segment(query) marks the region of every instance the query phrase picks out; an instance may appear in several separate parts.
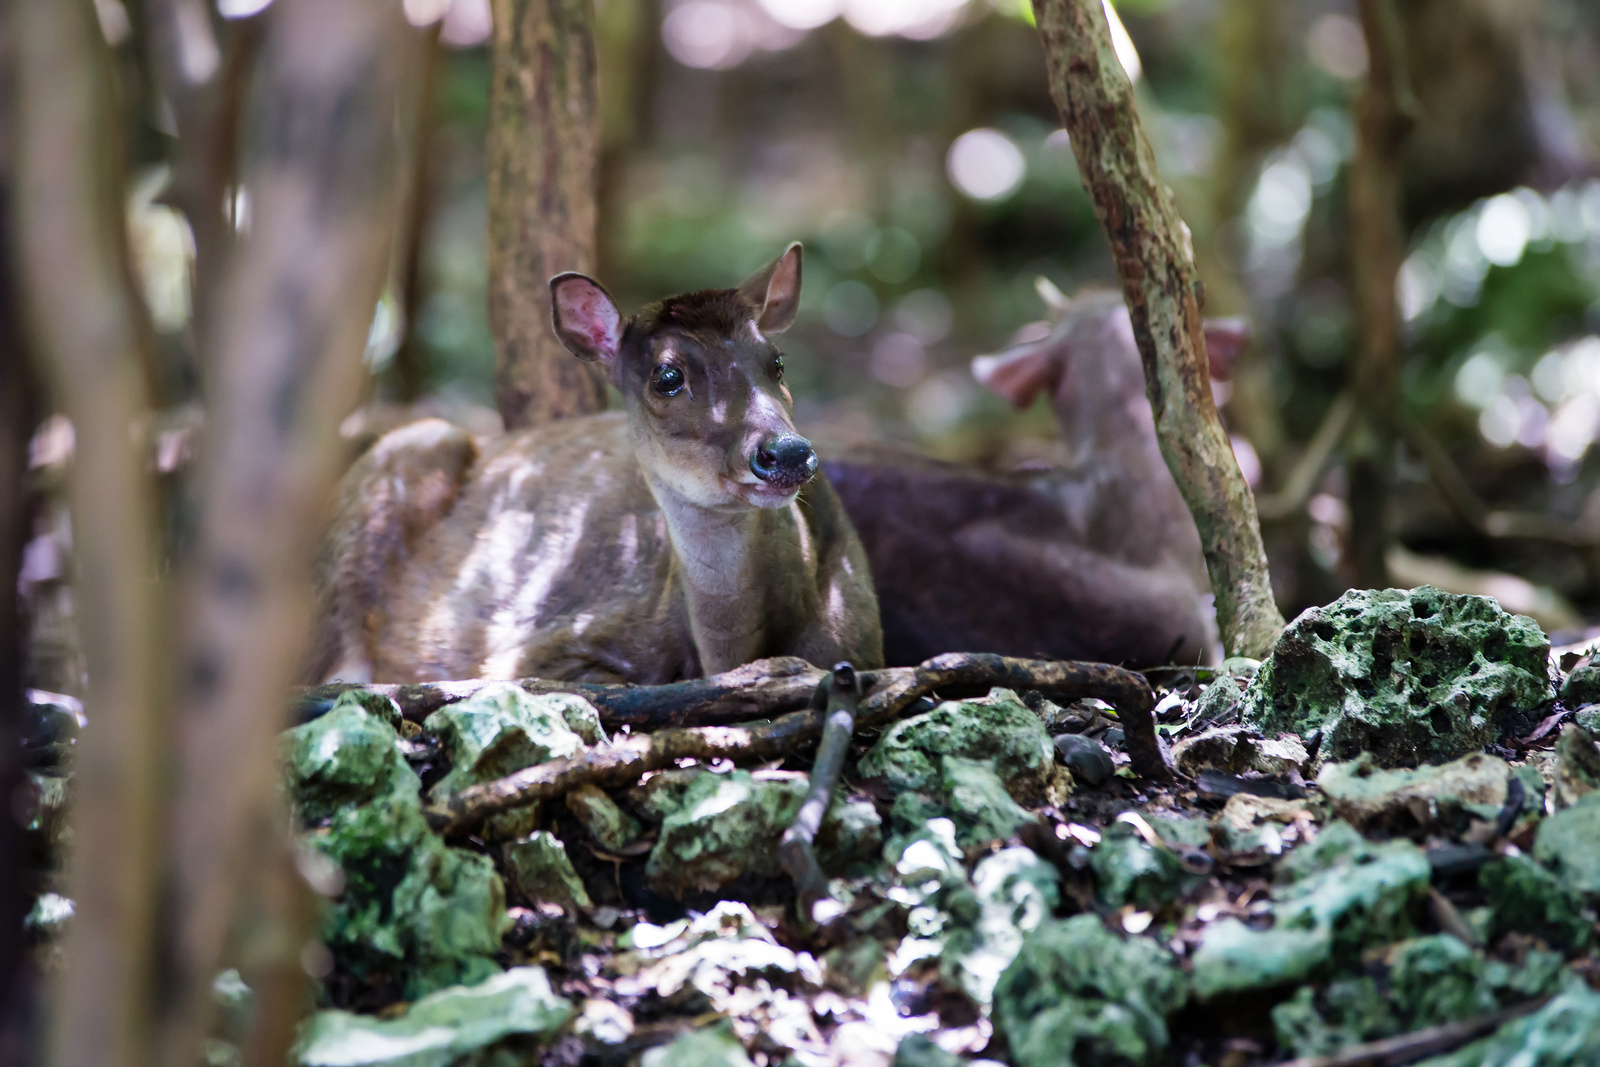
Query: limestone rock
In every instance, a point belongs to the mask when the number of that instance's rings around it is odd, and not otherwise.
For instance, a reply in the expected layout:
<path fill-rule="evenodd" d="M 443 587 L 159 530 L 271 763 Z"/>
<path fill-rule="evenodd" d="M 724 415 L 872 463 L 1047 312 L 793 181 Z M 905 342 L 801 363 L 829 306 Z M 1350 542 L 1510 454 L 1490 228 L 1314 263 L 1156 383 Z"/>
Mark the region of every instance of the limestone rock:
<path fill-rule="evenodd" d="M 623 850 L 642 833 L 639 822 L 623 811 L 609 795 L 592 783 L 586 783 L 567 793 L 565 800 L 566 807 L 581 822 L 602 848 L 614 853 Z"/>
<path fill-rule="evenodd" d="M 1304 744 L 1292 734 L 1273 739 L 1263 737 L 1249 727 L 1235 724 L 1207 729 L 1172 746 L 1174 762 L 1180 773 L 1197 778 L 1203 770 L 1219 770 L 1233 775 L 1253 771 L 1268 775 L 1282 775 L 1301 770 L 1310 757 Z"/>
<path fill-rule="evenodd" d="M 684 791 L 676 807 L 666 814 L 645 870 L 652 889 L 675 898 L 716 890 L 744 876 L 767 879 L 781 874 L 776 848 L 802 802 L 808 785 L 806 776 L 771 773 L 757 777 L 743 770 L 724 774 L 700 773 Z M 824 819 L 816 844 L 820 864 L 834 871 L 873 854 L 881 847 L 881 820 L 872 804 L 836 798 Z"/>
<path fill-rule="evenodd" d="M 1484 866 L 1479 875 L 1479 883 L 1487 895 L 1492 917 L 1492 933 L 1495 937 L 1510 930 L 1537 937 L 1554 946 L 1567 946 L 1580 951 L 1587 948 L 1593 933 L 1593 917 L 1584 912 L 1580 898 L 1574 889 L 1526 855 L 1519 854 L 1502 857 Z"/>
<path fill-rule="evenodd" d="M 1571 671 L 1561 686 L 1560 695 L 1563 704 L 1570 709 L 1576 709 L 1590 705 L 1600 704 L 1600 662 L 1596 662 L 1592 659 L 1586 659 Z"/>
<path fill-rule="evenodd" d="M 1506 803 L 1510 768 L 1503 760 L 1481 753 L 1475 753 L 1446 764 L 1407 770 L 1377 770 L 1367 757 L 1350 762 L 1326 764 L 1316 779 L 1333 815 L 1364 831 L 1379 829 L 1410 835 L 1439 831 L 1458 836 L 1474 819 L 1492 822 Z"/>
<path fill-rule="evenodd" d="M 1153 941 L 1139 936 L 1123 939 L 1107 931 L 1096 914 L 1082 914 L 1064 921 L 1046 921 L 1032 932 L 995 987 L 993 1015 L 997 1029 L 1004 1034 L 1016 1067 L 1060 1067 L 1069 1053 L 1075 1063 L 1127 1063 L 1152 1066 L 1163 1061 L 1170 1039 L 1166 1019 L 1187 1000 L 1187 982 L 1170 955 Z"/>
<path fill-rule="evenodd" d="M 1415 590 L 1351 590 L 1330 606 L 1308 609 L 1288 627 L 1244 693 L 1242 719 L 1267 736 L 1289 730 L 1306 737 L 1319 730 L 1323 757 L 1346 761 L 1368 751 L 1381 767 L 1446 762 L 1495 741 L 1507 714 L 1536 708 L 1554 696 L 1547 672 L 1548 641 L 1532 619 L 1506 614 L 1491 598 L 1453 595 L 1425 585 Z"/>
<path fill-rule="evenodd" d="M 943 702 L 931 711 L 905 719 L 888 728 L 858 765 L 861 775 L 883 777 L 894 790 L 934 791 L 940 785 L 942 774 L 940 756 L 989 761 L 1012 796 L 1024 804 L 1043 801 L 1055 783 L 1055 748 L 1041 720 L 1010 690 L 995 688 L 983 699 Z"/>
<path fill-rule="evenodd" d="M 498 778 L 536 764 L 575 755 L 585 746 L 585 734 L 600 738 L 598 713 L 582 698 L 567 694 L 530 695 L 512 683 L 488 685 L 467 699 L 441 708 L 426 719 L 423 728 L 439 737 L 452 768 L 432 789 L 429 796 L 437 801 L 468 785 Z"/>
<path fill-rule="evenodd" d="M 417 1001 L 399 1018 L 385 1019 L 342 1011 L 321 1011 L 312 1016 L 304 1026 L 294 1055 L 300 1067 L 443 1067 L 460 1062 L 461 1058 L 515 1034 L 552 1038 L 572 1015 L 572 1006 L 553 992 L 543 968 L 531 966 L 513 968 L 472 985 L 444 988 Z"/>
<path fill-rule="evenodd" d="M 640 1059 L 640 1067 L 753 1067 L 752 1062 L 739 1042 L 725 1026 L 714 1026 L 705 1029 L 683 1033 L 669 1044 L 646 1051 Z"/>
<path fill-rule="evenodd" d="M 325 715 L 283 734 L 286 779 L 302 821 L 309 823 L 326 819 L 342 808 L 362 804 L 395 790 L 416 795 L 422 785 L 398 748 L 399 737 L 391 721 L 398 722 L 398 709 L 390 715 L 372 713 L 371 706 L 393 705 L 392 700 L 362 691 L 344 693 Z"/>
<path fill-rule="evenodd" d="M 1555 751 L 1553 782 L 1557 807 L 1569 807 L 1600 789 L 1600 744 L 1593 733 L 1579 724 L 1570 722 L 1562 728 Z"/>
<path fill-rule="evenodd" d="M 1533 852 L 1534 857 L 1580 894 L 1592 899 L 1600 896 L 1600 850 L 1595 847 L 1600 838 L 1600 794 L 1591 793 L 1573 806 L 1559 811 L 1542 821 L 1535 837 Z"/>
<path fill-rule="evenodd" d="M 1557 1067 L 1600 1062 L 1600 993 L 1591 992 L 1582 982 L 1573 982 L 1536 1012 L 1508 1022 L 1490 1037 L 1466 1046 L 1450 1054 L 1425 1060 L 1416 1067 Z"/>
<path fill-rule="evenodd" d="M 502 850 L 504 868 L 513 890 L 523 901 L 557 903 L 567 909 L 590 908 L 592 902 L 581 879 L 573 867 L 561 840 L 549 831 L 538 831 L 523 839 L 507 843 Z"/>
<path fill-rule="evenodd" d="M 1007 848 L 982 859 L 972 871 L 971 888 L 978 907 L 967 922 L 955 924 L 941 952 L 941 973 L 981 1005 L 989 1005 L 997 979 L 1018 954 L 1027 936 L 1051 916 L 1060 899 L 1060 873 L 1026 847 Z"/>

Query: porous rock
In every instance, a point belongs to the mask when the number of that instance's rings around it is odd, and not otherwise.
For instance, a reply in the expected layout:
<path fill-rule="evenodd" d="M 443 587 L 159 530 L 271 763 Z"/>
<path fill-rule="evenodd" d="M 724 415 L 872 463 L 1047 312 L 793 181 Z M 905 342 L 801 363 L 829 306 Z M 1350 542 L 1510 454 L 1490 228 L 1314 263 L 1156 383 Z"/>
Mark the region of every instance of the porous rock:
<path fill-rule="evenodd" d="M 1207 729 L 1172 746 L 1174 762 L 1180 773 L 1197 778 L 1203 770 L 1217 770 L 1232 774 L 1254 771 L 1267 775 L 1281 775 L 1300 770 L 1309 759 L 1309 754 L 1304 744 L 1291 733 L 1279 738 L 1264 738 L 1249 727 L 1235 724 Z"/>
<path fill-rule="evenodd" d="M 978 906 L 966 922 L 954 922 L 941 953 L 941 974 L 983 1006 L 989 1004 L 999 977 L 1016 957 L 1028 935 L 1051 916 L 1060 899 L 1060 873 L 1026 847 L 1014 846 L 984 857 L 972 871 L 971 889 Z"/>
<path fill-rule="evenodd" d="M 1133 825 L 1118 820 L 1106 828 L 1100 841 L 1090 852 L 1089 865 L 1095 876 L 1098 897 L 1104 906 L 1115 909 L 1127 903 L 1146 910 L 1170 901 L 1202 882 L 1203 876 L 1189 871 L 1171 846 L 1176 843 L 1192 848 L 1209 839 L 1209 832 L 1200 823 L 1201 840 L 1181 839 L 1187 835 L 1172 825 L 1178 821 L 1152 818 L 1149 822 L 1162 842 L 1156 845 L 1147 842 Z"/>
<path fill-rule="evenodd" d="M 640 1059 L 640 1067 L 754 1067 L 743 1047 L 726 1026 L 713 1026 L 704 1029 L 683 1033 L 668 1044 L 646 1051 Z"/>
<path fill-rule="evenodd" d="M 1362 830 L 1384 829 L 1391 832 L 1413 834 L 1438 830 L 1458 836 L 1473 819 L 1492 822 L 1507 801 L 1510 768 L 1503 760 L 1478 752 L 1443 765 L 1381 771 L 1365 756 L 1351 762 L 1325 764 L 1316 781 L 1327 801 L 1332 815 Z"/>
<path fill-rule="evenodd" d="M 1577 891 L 1525 854 L 1503 856 L 1484 866 L 1479 875 L 1479 883 L 1486 894 L 1491 911 L 1491 932 L 1495 937 L 1513 930 L 1539 938 L 1551 945 L 1569 946 L 1578 951 L 1586 949 L 1593 934 L 1594 918 L 1585 912 Z"/>
<path fill-rule="evenodd" d="M 437 801 L 468 785 L 503 777 L 516 771 L 548 761 L 575 756 L 586 744 L 586 737 L 602 738 L 597 711 L 583 698 L 568 694 L 542 694 L 534 697 L 512 683 L 489 684 L 465 700 L 441 708 L 425 719 L 424 729 L 438 736 L 452 769 L 433 786 L 429 796 Z"/>
<path fill-rule="evenodd" d="M 793 821 L 809 785 L 804 775 L 769 773 L 758 777 L 742 770 L 722 774 L 703 772 L 690 783 L 663 819 L 659 837 L 647 863 L 646 874 L 654 891 L 680 899 L 696 893 L 713 891 L 743 877 L 770 878 L 782 873 L 776 852 L 783 833 Z M 872 804 L 836 797 L 824 818 L 816 843 L 817 858 L 825 869 L 837 870 L 875 854 L 881 846 L 881 820 Z"/>
<path fill-rule="evenodd" d="M 295 1054 L 299 1067 L 446 1067 L 515 1034 L 546 1038 L 554 1036 L 572 1015 L 571 1005 L 553 992 L 546 974 L 539 966 L 512 968 L 472 985 L 444 988 L 417 1001 L 398 1018 L 381 1018 L 342 1011 L 319 1011 L 304 1024 Z"/>
<path fill-rule="evenodd" d="M 1168 952 L 1146 937 L 1121 938 L 1107 931 L 1096 914 L 1082 914 L 1063 921 L 1045 921 L 1031 933 L 995 987 L 993 1015 L 997 1028 L 1005 1035 L 1013 1062 L 1020 1067 L 1059 1067 L 1069 1055 L 1072 1062 L 1084 1064 L 1117 1063 L 1152 1065 L 1163 1061 L 1170 1038 L 1166 1018 L 1187 1000 L 1187 982 Z"/>
<path fill-rule="evenodd" d="M 942 775 L 940 756 L 989 761 L 1012 796 L 1024 804 L 1043 802 L 1056 785 L 1054 744 L 1040 719 L 1009 689 L 995 688 L 982 699 L 944 702 L 929 711 L 901 721 L 888 728 L 858 765 L 862 776 L 883 777 L 894 790 L 934 791 L 940 786 Z"/>
<path fill-rule="evenodd" d="M 892 1063 L 892 1067 L 962 1067 L 967 1062 L 960 1057 L 941 1048 L 926 1034 L 912 1034 L 902 1039 L 898 1045 Z"/>
<path fill-rule="evenodd" d="M 1600 789 L 1600 744 L 1593 733 L 1578 723 L 1569 722 L 1563 727 L 1556 746 L 1553 778 L 1556 806 L 1569 807 Z"/>
<path fill-rule="evenodd" d="M 1600 704 L 1600 664 L 1587 657 L 1573 669 L 1562 683 L 1560 695 L 1563 704 L 1570 709 L 1576 709 L 1590 705 Z"/>
<path fill-rule="evenodd" d="M 1562 1067 L 1600 1062 L 1600 994 L 1590 990 L 1581 982 L 1572 982 L 1536 1012 L 1507 1022 L 1492 1035 L 1449 1054 L 1421 1061 L 1416 1067 Z"/>
<path fill-rule="evenodd" d="M 565 803 L 568 809 L 585 827 L 602 848 L 615 852 L 625 848 L 641 834 L 641 828 L 637 820 L 623 811 L 609 795 L 592 783 L 585 783 L 567 793 Z"/>
<path fill-rule="evenodd" d="M 1304 736 L 1320 732 L 1322 756 L 1343 761 L 1369 751 L 1379 767 L 1447 762 L 1496 740 L 1508 715 L 1537 708 L 1554 696 L 1547 671 L 1548 641 L 1535 622 L 1527 617 L 1507 614 L 1491 598 L 1453 595 L 1425 585 L 1415 590 L 1351 590 L 1329 606 L 1309 609 L 1288 626 L 1246 690 L 1241 710 L 1243 720 L 1267 736 L 1289 730 Z"/>
<path fill-rule="evenodd" d="M 1349 1045 L 1390 1036 L 1400 1030 L 1389 1003 L 1371 976 L 1335 978 L 1320 992 L 1310 985 L 1302 986 L 1291 999 L 1274 1006 L 1271 1015 L 1279 1044 L 1296 1056 L 1307 1057 L 1331 1054 Z"/>

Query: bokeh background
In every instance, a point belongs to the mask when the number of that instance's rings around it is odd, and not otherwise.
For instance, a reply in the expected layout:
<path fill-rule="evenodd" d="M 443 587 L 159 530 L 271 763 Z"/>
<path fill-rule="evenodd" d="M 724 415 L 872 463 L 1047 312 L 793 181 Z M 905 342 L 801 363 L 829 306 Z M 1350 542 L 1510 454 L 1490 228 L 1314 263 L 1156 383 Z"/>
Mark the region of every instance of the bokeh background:
<path fill-rule="evenodd" d="M 895 440 L 953 460 L 1001 466 L 1048 461 L 1055 426 L 1045 406 L 1017 414 L 972 381 L 968 360 L 1041 329 L 1040 275 L 1067 291 L 1116 285 L 1110 257 L 1048 95 L 1043 59 L 1028 5 L 1017 0 L 598 0 L 597 38 L 603 115 L 600 276 L 627 306 L 688 289 L 732 284 L 797 238 L 808 248 L 801 319 L 784 343 L 800 428 L 824 441 Z M 1409 443 L 1398 456 L 1395 529 L 1402 547 L 1423 559 L 1532 583 L 1563 631 L 1600 616 L 1600 216 L 1600 9 L 1582 0 L 1405 0 L 1409 107 L 1417 123 L 1402 155 L 1407 254 L 1398 285 L 1408 347 L 1402 375 L 1404 418 L 1439 444 L 1474 497 L 1490 509 L 1540 517 L 1538 536 L 1486 535 Z M 1121 59 L 1136 79 L 1142 117 L 1194 240 L 1211 314 L 1249 315 L 1257 338 L 1219 393 L 1244 471 L 1261 496 L 1280 489 L 1349 377 L 1355 339 L 1347 175 L 1354 142 L 1352 109 L 1368 60 L 1353 2 L 1250 3 L 1245 0 L 1120 0 Z M 493 344 L 487 320 L 484 146 L 489 77 L 487 0 L 404 0 L 413 23 L 434 25 L 437 38 L 417 92 L 424 120 L 412 155 L 417 192 L 369 347 L 373 405 L 347 428 L 357 438 L 421 408 L 493 431 Z M 1302 501 L 1263 523 L 1284 612 L 1327 601 L 1351 584 L 1344 469 L 1336 456 Z M 177 346 L 187 325 L 185 223 L 163 203 L 162 115 L 129 115 L 135 170 L 131 204 L 138 264 L 159 331 Z M 142 76 L 126 13 L 117 0 L 100 0 L 101 20 L 130 80 Z M 219 0 L 224 16 L 251 19 L 262 0 Z"/>

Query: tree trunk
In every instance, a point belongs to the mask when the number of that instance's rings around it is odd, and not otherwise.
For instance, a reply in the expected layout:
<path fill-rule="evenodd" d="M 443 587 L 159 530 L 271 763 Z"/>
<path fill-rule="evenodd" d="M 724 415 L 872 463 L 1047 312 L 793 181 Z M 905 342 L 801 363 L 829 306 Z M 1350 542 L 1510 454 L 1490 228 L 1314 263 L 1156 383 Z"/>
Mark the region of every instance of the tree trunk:
<path fill-rule="evenodd" d="M 75 456 L 69 490 L 73 516 L 75 599 L 88 668 L 86 709 L 90 722 L 77 746 L 73 831 L 68 885 L 76 906 L 53 1004 L 53 1062 L 64 1067 L 137 1067 L 150 1062 L 145 1042 L 153 992 L 155 898 L 161 848 L 158 828 L 161 738 L 159 648 L 162 627 L 156 573 L 151 477 L 129 435 L 147 409 L 142 345 L 150 336 L 130 283 L 119 155 L 105 44 L 90 0 L 12 4 L 18 77 L 15 216 L 34 346 L 75 428 Z"/>
<path fill-rule="evenodd" d="M 1214 593 L 1222 639 L 1228 654 L 1263 657 L 1284 625 L 1273 596 L 1253 497 L 1240 471 L 1212 400 L 1189 236 L 1157 171 L 1153 152 L 1135 111 L 1132 89 L 1114 53 L 1101 0 L 1033 0 L 1045 51 L 1053 96 L 1071 140 L 1083 182 L 1110 241 L 1141 354 L 1161 451 L 1197 524 Z"/>
<path fill-rule="evenodd" d="M 339 424 L 355 403 L 364 373 L 362 355 L 394 233 L 397 104 L 412 49 L 401 7 L 389 0 L 277 0 L 268 11 L 249 122 L 244 180 L 252 195 L 252 225 L 219 289 L 220 305 L 204 343 L 210 375 L 208 433 L 198 483 L 201 506 L 194 551 L 181 583 L 181 647 L 176 658 L 177 770 L 169 820 L 171 981 L 152 1063 L 192 1063 L 210 1015 L 210 985 L 240 912 L 244 887 L 266 881 L 285 845 L 289 824 L 276 796 L 277 734 L 287 725 L 282 695 L 301 666 L 312 603 L 312 560 L 339 470 Z M 295 956 L 306 932 L 293 929 L 293 906 L 279 892 L 280 914 L 250 917 L 274 948 L 257 973 L 283 977 L 280 955 Z M 253 1048 L 281 1050 L 286 1040 L 255 1036 Z"/>
<path fill-rule="evenodd" d="M 598 366 L 575 360 L 553 335 L 547 280 L 563 270 L 594 271 L 596 258 L 599 122 L 592 0 L 493 0 L 494 27 L 488 142 L 489 316 L 496 343 L 496 390 L 499 409 L 509 430 L 606 408 L 606 382 Z"/>
<path fill-rule="evenodd" d="M 1396 440 L 1395 420 L 1398 368 L 1403 346 L 1395 285 L 1405 250 L 1400 211 L 1400 149 L 1409 125 L 1402 102 L 1410 99 L 1405 86 L 1400 21 L 1389 0 L 1360 0 L 1359 7 L 1369 57 L 1368 80 L 1356 103 L 1356 149 L 1350 172 L 1351 257 L 1360 334 L 1352 378 L 1358 404 L 1346 450 L 1350 482 L 1351 535 L 1350 548 L 1356 585 L 1380 589 L 1390 584 L 1385 554 L 1389 541 L 1389 494 Z"/>

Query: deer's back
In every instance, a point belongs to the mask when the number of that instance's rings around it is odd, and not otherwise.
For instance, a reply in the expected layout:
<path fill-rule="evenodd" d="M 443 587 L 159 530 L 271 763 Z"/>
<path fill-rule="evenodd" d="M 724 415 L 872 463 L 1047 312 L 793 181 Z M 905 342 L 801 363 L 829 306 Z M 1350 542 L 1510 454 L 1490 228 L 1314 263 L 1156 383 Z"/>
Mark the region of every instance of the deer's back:
<path fill-rule="evenodd" d="M 414 463 L 387 437 L 351 473 L 331 541 L 345 555 L 374 538 L 373 531 L 408 526 L 405 547 L 384 561 L 366 590 L 334 589 L 329 614 L 360 617 L 350 640 L 365 640 L 374 681 L 422 681 L 455 678 L 540 676 L 571 679 L 662 681 L 697 674 L 698 664 L 674 570 L 665 523 L 634 459 L 623 415 L 606 414 L 564 421 L 475 444 L 451 503 L 420 522 L 370 516 L 370 499 L 388 503 L 404 497 L 393 486 L 432 477 L 439 450 Z M 337 601 L 361 595 L 369 601 L 364 612 L 344 609 Z M 394 432 L 420 438 L 419 424 Z"/>

